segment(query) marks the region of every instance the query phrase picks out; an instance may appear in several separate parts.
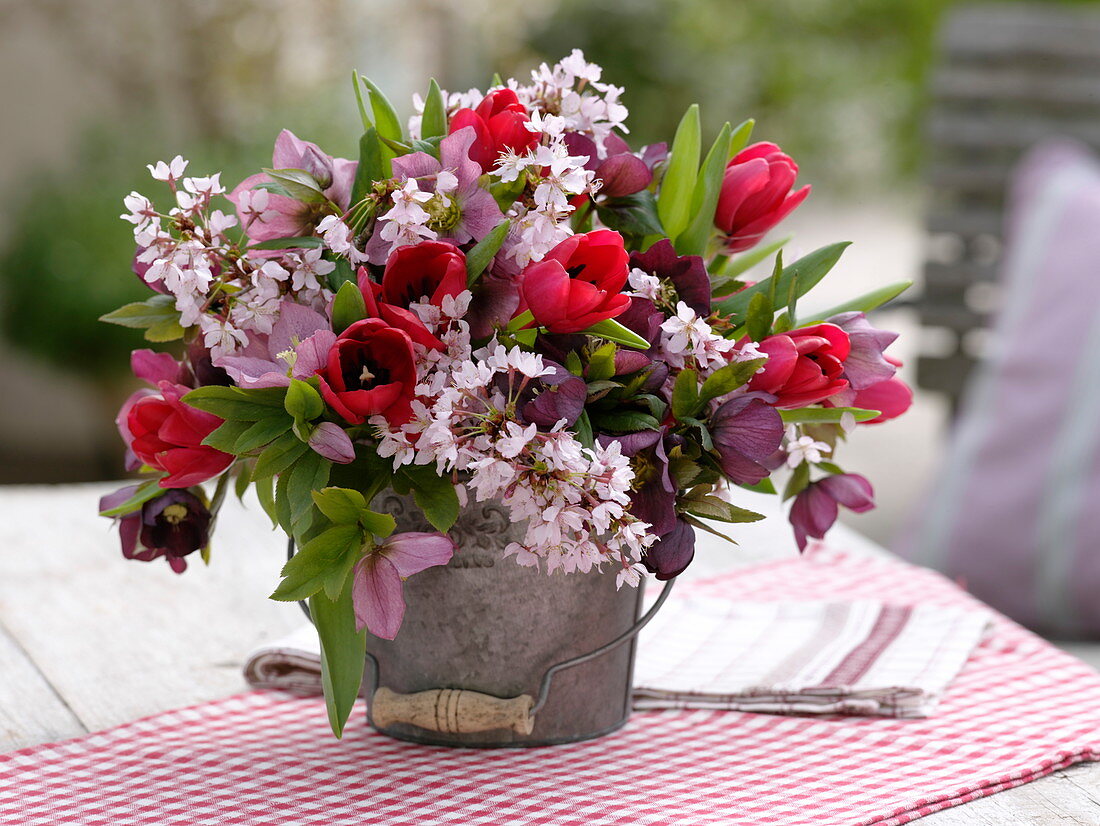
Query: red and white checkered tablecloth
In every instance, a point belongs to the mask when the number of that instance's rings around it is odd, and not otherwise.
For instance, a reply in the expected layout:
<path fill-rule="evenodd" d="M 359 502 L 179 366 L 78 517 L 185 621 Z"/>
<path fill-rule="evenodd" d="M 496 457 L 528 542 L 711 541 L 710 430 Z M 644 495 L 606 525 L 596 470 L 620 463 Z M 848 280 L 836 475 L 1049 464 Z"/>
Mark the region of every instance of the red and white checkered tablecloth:
<path fill-rule="evenodd" d="M 342 742 L 330 737 L 322 700 L 258 691 L 156 716 L 81 739 L 23 750 L 0 757 L 0 825 L 83 824 L 87 826 L 277 824 L 389 824 L 397 826 L 492 824 L 502 826 L 737 824 L 741 826 L 890 826 L 1017 785 L 1078 761 L 1100 759 L 1100 674 L 999 616 L 992 634 L 979 646 L 932 718 L 907 720 L 862 717 L 798 717 L 718 711 L 639 711 L 619 733 L 587 743 L 528 750 L 462 750 L 428 747 L 393 741 L 368 729 L 361 709 L 355 712 Z M 741 599 L 798 598 L 878 598 L 897 603 L 978 604 L 939 575 L 900 563 L 819 550 L 806 559 L 771 563 L 694 586 L 704 592 Z"/>

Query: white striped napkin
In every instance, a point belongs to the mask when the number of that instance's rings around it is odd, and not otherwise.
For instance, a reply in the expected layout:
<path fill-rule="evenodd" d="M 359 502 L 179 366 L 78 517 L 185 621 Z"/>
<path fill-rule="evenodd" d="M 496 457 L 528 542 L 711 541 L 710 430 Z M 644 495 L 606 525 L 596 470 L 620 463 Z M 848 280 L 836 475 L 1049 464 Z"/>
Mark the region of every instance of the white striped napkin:
<path fill-rule="evenodd" d="M 942 694 L 980 640 L 989 620 L 985 613 L 938 606 L 894 606 L 872 601 L 834 602 L 748 602 L 684 594 L 672 597 L 641 634 L 635 671 L 635 708 L 696 708 L 802 714 L 854 714 L 899 717 L 927 717 Z M 318 640 L 312 626 L 305 626 L 287 637 L 257 648 L 248 656 L 243 673 L 252 687 L 321 693 Z"/>
<path fill-rule="evenodd" d="M 701 708 L 780 713 L 831 713 L 910 717 L 927 717 L 982 637 L 990 619 L 986 613 L 936 606 L 895 606 L 872 601 L 834 602 L 746 602 L 691 595 L 669 601 L 641 635 L 635 675 L 635 708 Z"/>

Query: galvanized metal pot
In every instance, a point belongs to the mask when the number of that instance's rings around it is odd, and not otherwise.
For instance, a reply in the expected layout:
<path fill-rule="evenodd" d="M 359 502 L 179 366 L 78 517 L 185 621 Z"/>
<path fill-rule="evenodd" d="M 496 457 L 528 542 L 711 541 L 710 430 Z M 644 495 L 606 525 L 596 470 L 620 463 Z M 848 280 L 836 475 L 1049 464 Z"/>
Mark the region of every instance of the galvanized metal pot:
<path fill-rule="evenodd" d="M 614 572 L 547 575 L 502 556 L 507 543 L 522 540 L 524 525 L 512 523 L 506 508 L 498 502 L 470 503 L 449 533 L 458 547 L 451 563 L 418 573 L 405 583 L 406 614 L 397 638 L 391 642 L 368 635 L 368 661 L 364 684 L 369 699 L 368 716 L 373 728 L 396 738 L 430 744 L 473 747 L 540 746 L 594 738 L 614 731 L 627 721 L 631 707 L 631 681 L 642 593 L 640 588 L 615 589 Z M 386 492 L 372 506 L 395 517 L 399 531 L 433 531 L 410 498 Z"/>

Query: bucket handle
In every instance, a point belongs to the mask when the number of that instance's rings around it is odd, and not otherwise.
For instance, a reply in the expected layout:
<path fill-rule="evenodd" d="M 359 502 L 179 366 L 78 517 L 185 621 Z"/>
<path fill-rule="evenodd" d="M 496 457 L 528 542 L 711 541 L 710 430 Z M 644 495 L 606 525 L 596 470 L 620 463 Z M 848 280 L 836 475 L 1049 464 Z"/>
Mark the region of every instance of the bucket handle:
<path fill-rule="evenodd" d="M 371 714 L 376 725 L 384 728 L 396 723 L 405 723 L 427 730 L 443 733 L 471 733 L 502 729 L 510 729 L 518 734 L 530 735 L 533 730 L 535 716 L 547 702 L 553 677 L 559 672 L 598 658 L 632 639 L 652 620 L 669 596 L 675 581 L 675 577 L 668 579 L 654 604 L 624 632 L 609 642 L 589 652 L 552 665 L 543 673 L 537 698 L 525 694 L 510 698 L 503 698 L 481 692 L 458 689 L 438 688 L 407 694 L 397 693 L 386 687 L 379 687 L 380 665 L 372 653 L 364 652 L 373 664 L 374 684 L 371 690 Z M 298 603 L 308 619 L 312 620 L 307 603 L 303 600 Z M 294 540 L 288 541 L 288 559 L 294 555 Z"/>

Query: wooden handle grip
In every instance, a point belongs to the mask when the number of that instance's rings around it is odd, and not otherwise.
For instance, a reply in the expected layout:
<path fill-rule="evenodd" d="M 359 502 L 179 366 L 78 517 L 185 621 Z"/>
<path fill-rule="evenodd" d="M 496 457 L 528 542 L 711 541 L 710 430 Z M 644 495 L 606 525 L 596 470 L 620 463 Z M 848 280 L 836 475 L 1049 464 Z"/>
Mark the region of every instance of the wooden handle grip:
<path fill-rule="evenodd" d="M 382 686 L 374 694 L 371 705 L 371 715 L 375 725 L 384 728 L 396 723 L 406 723 L 428 730 L 451 734 L 480 732 L 501 729 L 510 729 L 516 733 L 528 735 L 532 732 L 534 719 L 530 712 L 534 704 L 533 697 L 526 695 L 510 698 L 502 698 L 478 692 L 458 689 L 433 689 L 410 694 L 400 694 Z"/>

